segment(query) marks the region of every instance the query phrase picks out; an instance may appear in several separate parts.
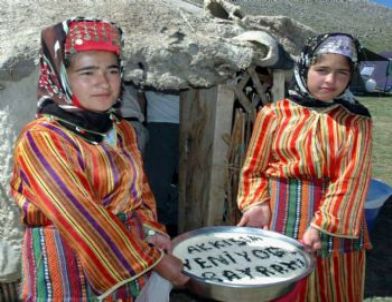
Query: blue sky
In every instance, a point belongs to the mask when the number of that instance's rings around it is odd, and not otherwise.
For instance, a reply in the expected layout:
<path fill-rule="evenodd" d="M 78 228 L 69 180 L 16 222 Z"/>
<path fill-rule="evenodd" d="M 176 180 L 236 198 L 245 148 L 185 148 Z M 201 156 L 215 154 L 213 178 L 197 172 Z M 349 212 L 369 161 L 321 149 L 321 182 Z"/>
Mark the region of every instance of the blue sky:
<path fill-rule="evenodd" d="M 386 6 L 390 8 L 392 8 L 392 0 L 374 0 L 370 2 L 373 2 Z"/>

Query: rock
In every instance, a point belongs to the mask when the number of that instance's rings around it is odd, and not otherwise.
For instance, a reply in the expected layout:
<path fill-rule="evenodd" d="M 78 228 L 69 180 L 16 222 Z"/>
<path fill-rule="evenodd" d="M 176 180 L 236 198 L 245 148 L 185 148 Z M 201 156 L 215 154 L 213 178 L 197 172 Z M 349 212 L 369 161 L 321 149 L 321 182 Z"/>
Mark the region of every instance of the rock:
<path fill-rule="evenodd" d="M 12 153 L 15 140 L 18 134 L 25 123 L 34 118 L 36 103 L 36 88 L 38 80 L 38 73 L 35 66 L 28 76 L 20 79 L 7 81 L 1 80 L 0 91 L 0 238 L 5 243 L 0 251 L 0 284 L 5 281 L 13 282 L 15 278 L 20 277 L 20 250 L 23 233 L 23 228 L 20 222 L 19 210 L 11 197 L 9 193 L 9 180 L 12 169 Z M 12 259 L 11 263 L 9 259 Z"/>
<path fill-rule="evenodd" d="M 21 275 L 21 269 L 20 252 L 18 251 L 7 242 L 4 240 L 0 240 L 0 283 L 11 283 L 16 281 L 20 279 Z"/>

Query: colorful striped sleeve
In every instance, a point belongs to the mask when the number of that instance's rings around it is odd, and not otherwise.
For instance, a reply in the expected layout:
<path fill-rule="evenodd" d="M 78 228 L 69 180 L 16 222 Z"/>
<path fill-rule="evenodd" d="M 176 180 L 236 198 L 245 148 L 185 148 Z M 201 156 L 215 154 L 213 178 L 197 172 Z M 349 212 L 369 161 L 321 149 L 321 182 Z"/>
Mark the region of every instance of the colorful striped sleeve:
<path fill-rule="evenodd" d="M 23 178 L 23 184 L 16 182 L 17 187 L 12 187 L 13 193 L 17 199 L 19 194 L 23 196 L 43 213 L 59 231 L 61 235 L 76 253 L 82 265 L 91 286 L 99 293 L 105 295 L 127 282 L 132 280 L 145 273 L 158 263 L 163 255 L 159 250 L 150 246 L 144 241 L 130 233 L 116 216 L 105 208 L 100 201 L 94 199 L 94 189 L 89 182 L 81 157 L 81 153 L 76 142 L 64 132 L 60 133 L 61 129 L 49 130 L 44 127 L 36 127 L 25 132 L 19 140 L 14 153 L 15 168 L 13 172 L 20 176 L 13 176 Z"/>
<path fill-rule="evenodd" d="M 372 126 L 371 119 L 356 116 L 355 118 L 347 119 L 345 129 L 348 129 L 348 134 L 345 140 L 344 153 L 331 163 L 330 171 L 330 175 L 334 175 L 330 181 L 330 183 L 320 207 L 315 213 L 312 225 L 321 231 L 338 237 L 355 238 L 359 235 L 364 213 L 363 209 L 369 185 L 371 174 L 371 159 L 372 153 L 371 149 L 372 133 L 371 135 Z M 335 134 L 330 133 L 329 137 L 333 140 Z M 331 146 L 334 143 L 329 142 Z"/>
<path fill-rule="evenodd" d="M 241 171 L 237 203 L 240 210 L 245 211 L 252 206 L 266 202 L 269 202 L 270 197 L 268 190 L 268 180 L 266 176 L 265 171 L 271 159 L 271 149 L 276 121 L 275 115 L 272 106 L 264 106 L 258 113 L 256 119 L 254 128 L 247 152 L 245 161 Z"/>

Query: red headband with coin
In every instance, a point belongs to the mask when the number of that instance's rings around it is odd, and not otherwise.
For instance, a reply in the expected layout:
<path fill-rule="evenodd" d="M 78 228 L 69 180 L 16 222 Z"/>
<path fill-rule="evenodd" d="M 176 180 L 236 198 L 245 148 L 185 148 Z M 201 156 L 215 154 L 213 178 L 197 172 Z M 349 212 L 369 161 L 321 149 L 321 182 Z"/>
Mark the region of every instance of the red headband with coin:
<path fill-rule="evenodd" d="M 114 53 L 119 57 L 121 53 L 121 40 L 119 31 L 112 23 L 101 21 L 74 21 L 69 24 L 69 31 L 66 38 L 65 45 L 65 55 L 72 55 L 72 54 L 84 51 L 106 51 Z"/>

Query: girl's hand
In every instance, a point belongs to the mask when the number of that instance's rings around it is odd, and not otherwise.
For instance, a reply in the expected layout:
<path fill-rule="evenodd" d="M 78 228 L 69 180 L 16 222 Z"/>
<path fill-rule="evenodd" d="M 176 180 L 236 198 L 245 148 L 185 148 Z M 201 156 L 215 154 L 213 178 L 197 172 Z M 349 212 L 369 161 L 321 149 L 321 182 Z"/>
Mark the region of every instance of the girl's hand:
<path fill-rule="evenodd" d="M 172 252 L 172 244 L 171 240 L 169 236 L 165 234 L 155 233 L 156 234 L 147 237 L 146 240 L 149 243 L 155 246 L 155 247 L 163 250 L 170 253 Z"/>
<path fill-rule="evenodd" d="M 171 282 L 175 287 L 182 287 L 188 282 L 190 278 L 182 273 L 183 265 L 181 260 L 172 255 L 165 254 L 159 263 L 155 266 L 154 270 L 164 278 Z"/>
<path fill-rule="evenodd" d="M 303 236 L 301 241 L 304 245 L 307 252 L 315 252 L 320 249 L 321 249 L 321 242 L 319 234 L 319 231 L 315 228 L 311 226 L 309 226 L 307 230 L 305 232 Z"/>
<path fill-rule="evenodd" d="M 237 226 L 243 226 L 256 227 L 265 229 L 269 229 L 268 228 L 270 222 L 271 214 L 270 208 L 268 203 L 262 203 L 264 204 L 257 205 L 250 208 L 248 210 L 244 212 L 242 217 Z"/>

